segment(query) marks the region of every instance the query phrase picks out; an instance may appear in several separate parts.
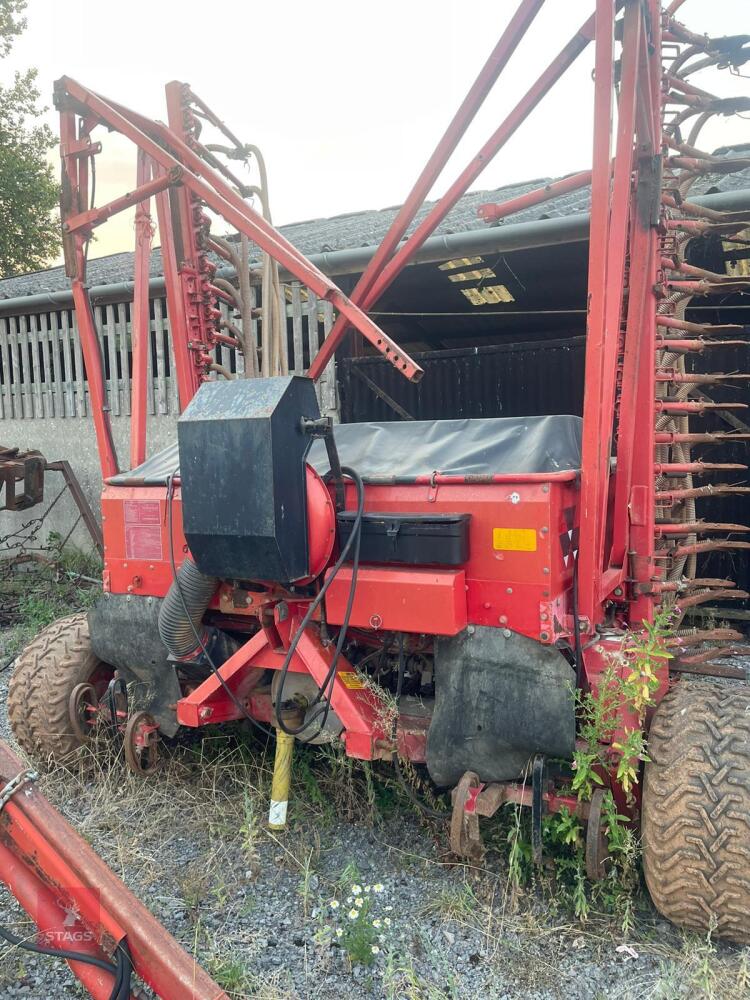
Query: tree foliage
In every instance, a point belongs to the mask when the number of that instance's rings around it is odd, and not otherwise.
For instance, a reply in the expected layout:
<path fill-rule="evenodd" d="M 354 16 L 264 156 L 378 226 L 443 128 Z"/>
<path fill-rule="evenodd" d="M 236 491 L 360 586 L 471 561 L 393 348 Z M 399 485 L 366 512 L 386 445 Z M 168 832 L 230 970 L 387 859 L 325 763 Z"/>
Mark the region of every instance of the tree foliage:
<path fill-rule="evenodd" d="M 24 72 L 16 72 L 12 84 L 0 87 L 0 277 L 6 277 L 43 267 L 55 256 L 60 244 L 59 224 L 56 211 L 59 189 L 46 153 L 55 146 L 56 140 L 50 128 L 38 121 L 44 109 L 38 106 L 40 95 L 36 85 L 37 70 L 31 69 Z M 0 60 L 8 55 L 14 40 L 27 25 L 23 15 L 27 0 L 0 0 Z"/>

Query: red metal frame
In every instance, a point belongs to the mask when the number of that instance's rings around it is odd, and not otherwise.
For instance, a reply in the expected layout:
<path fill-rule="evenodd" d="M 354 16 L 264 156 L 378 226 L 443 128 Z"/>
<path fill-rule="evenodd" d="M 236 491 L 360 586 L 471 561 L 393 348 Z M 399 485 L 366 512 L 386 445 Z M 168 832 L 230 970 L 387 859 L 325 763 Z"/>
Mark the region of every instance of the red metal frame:
<path fill-rule="evenodd" d="M 730 581 L 696 577 L 697 554 L 749 543 L 699 538 L 702 534 L 739 531 L 742 526 L 701 522 L 689 505 L 705 490 L 691 478 L 707 470 L 745 467 L 692 459 L 691 445 L 723 436 L 690 433 L 687 418 L 717 404 L 683 397 L 698 385 L 750 376 L 688 373 L 683 355 L 708 347 L 704 335 L 734 330 L 686 322 L 678 307 L 693 295 L 744 289 L 744 282 L 685 264 L 681 250 L 684 238 L 715 231 L 731 241 L 749 219 L 705 210 L 684 198 L 696 174 L 716 168 L 716 160 L 694 146 L 716 100 L 684 79 L 698 67 L 721 61 L 721 52 L 674 20 L 682 0 L 662 11 L 660 0 L 596 0 L 596 11 L 561 51 L 403 244 L 401 240 L 489 91 L 545 1 L 522 0 L 349 299 L 250 206 L 229 167 L 200 142 L 196 114 L 218 127 L 239 148 L 240 142 L 184 83 L 167 85 L 168 125 L 154 122 L 63 77 L 56 85 L 55 101 L 60 113 L 64 250 L 74 298 L 103 478 L 104 592 L 162 597 L 172 583 L 171 550 L 179 563 L 188 551 L 182 531 L 180 483 L 169 500 L 161 487 L 111 484 L 118 467 L 109 419 L 103 363 L 86 283 L 86 246 L 94 229 L 118 212 L 136 206 L 135 292 L 132 313 L 131 468 L 146 456 L 146 388 L 150 334 L 148 281 L 152 237 L 151 200 L 156 204 L 177 384 L 183 409 L 207 376 L 215 342 L 237 344 L 218 330 L 218 301 L 228 294 L 215 283 L 204 207 L 218 214 L 339 312 L 337 321 L 308 372 L 315 379 L 323 372 L 350 324 L 406 377 L 417 381 L 423 370 L 365 314 L 579 54 L 595 39 L 594 134 L 592 168 L 498 205 L 481 206 L 480 214 L 490 222 L 592 183 L 582 473 L 469 477 L 435 474 L 406 483 L 366 484 L 365 511 L 470 513 L 470 555 L 462 567 L 440 570 L 362 566 L 351 625 L 366 645 L 378 645 L 386 631 L 406 632 L 415 648 L 429 651 L 434 636 L 458 634 L 467 626 L 492 626 L 575 651 L 577 632 L 585 634 L 581 682 L 595 692 L 613 663 L 630 670 L 620 653 L 625 629 L 653 619 L 659 603 L 680 594 L 685 607 L 715 596 L 739 595 Z M 0 873 L 17 898 L 44 930 L 71 926 L 64 906 L 76 904 L 75 928 L 89 933 L 78 949 L 103 958 L 126 938 L 139 976 L 162 997 L 224 1000 L 226 994 L 190 959 L 31 785 L 0 808 Z M 218 670 L 233 699 L 216 676 L 185 690 L 175 709 L 179 723 L 192 728 L 242 717 L 238 703 L 259 720 L 276 723 L 266 671 L 280 671 L 291 648 L 288 670 L 325 682 L 335 653 L 319 618 L 300 630 L 311 600 L 276 584 L 244 590 L 224 580 L 206 614 L 249 638 Z M 429 718 L 401 714 L 392 730 L 379 695 L 342 656 L 329 694 L 350 757 L 391 759 L 396 752 L 423 763 Z M 103 148 L 90 135 L 100 124 L 129 138 L 138 149 L 135 189 L 103 206 L 89 204 L 94 161 Z M 503 800 L 530 804 L 532 789 L 515 783 L 474 787 L 459 810 L 490 815 Z M 669 641 L 687 669 L 699 670 L 711 651 L 693 651 L 703 640 L 735 641 L 733 630 L 718 629 Z M 343 623 L 352 572 L 346 569 L 329 586 L 326 627 Z M 71 968 L 95 998 L 111 991 L 107 973 L 73 961 Z M 586 813 L 577 801 L 548 787 L 541 794 L 548 809 Z M 21 762 L 0 743 L 0 788 L 23 768 Z M 645 723 L 624 703 L 617 719 L 618 736 Z M 321 577 L 331 568 L 331 539 L 319 540 Z M 635 807 L 612 781 L 619 808 L 633 814 Z M 615 62 L 617 15 L 622 8 L 621 59 Z M 660 698 L 669 682 L 666 662 L 657 667 Z M 679 125 L 697 115 L 686 144 Z M 167 504 L 172 503 L 172 538 L 166 538 Z M 354 487 L 346 485 L 345 506 L 355 508 Z M 726 484 L 715 493 L 746 489 Z M 617 129 L 612 134 L 617 89 Z"/>
<path fill-rule="evenodd" d="M 145 455 L 145 419 L 143 391 L 147 337 L 146 267 L 150 243 L 149 199 L 156 198 L 169 312 L 181 402 L 185 406 L 205 376 L 211 346 L 225 336 L 215 329 L 217 288 L 199 231 L 204 224 L 203 205 L 218 213 L 340 311 L 332 331 L 309 369 L 313 379 L 322 373 L 350 323 L 405 375 L 416 380 L 422 371 L 364 315 L 471 184 L 588 44 L 595 39 L 594 138 L 592 168 L 500 205 L 481 207 L 485 219 L 494 220 L 592 182 L 592 194 L 583 450 L 580 487 L 565 504 L 579 519 L 578 590 L 582 630 L 592 636 L 603 622 L 622 625 L 653 617 L 663 576 L 663 542 L 671 533 L 657 528 L 655 477 L 698 473 L 709 466 L 677 454 L 665 459 L 664 449 L 696 442 L 694 434 L 653 432 L 656 418 L 670 413 L 668 400 L 657 410 L 659 386 L 711 380 L 656 365 L 670 328 L 686 326 L 678 316 L 658 314 L 659 296 L 703 294 L 721 278 L 687 266 L 666 245 L 672 229 L 702 232 L 708 223 L 694 205 L 687 220 L 675 218 L 676 195 L 661 190 L 665 147 L 676 151 L 667 168 L 696 171 L 713 161 L 663 123 L 665 109 L 673 101 L 703 110 L 712 97 L 681 78 L 679 57 L 665 76 L 662 71 L 662 35 L 699 48 L 705 41 L 674 21 L 674 9 L 663 16 L 658 0 L 596 0 L 596 10 L 540 76 L 404 243 L 402 237 L 481 104 L 541 8 L 544 0 L 522 0 L 415 184 L 349 300 L 243 200 L 242 189 L 229 170 L 200 144 L 195 114 L 222 125 L 186 85 L 172 82 L 167 88 L 168 126 L 148 119 L 65 78 L 57 83 L 56 100 L 61 113 L 66 258 L 73 283 L 105 480 L 116 469 L 92 316 L 84 288 L 85 240 L 92 227 L 128 205 L 140 205 L 134 314 L 134 389 L 132 461 Z M 561 587 L 548 587 L 544 599 L 523 589 L 495 615 L 496 575 L 488 572 L 484 592 L 467 565 L 468 620 L 510 626 L 548 642 L 569 636 L 569 572 Z M 162 553 L 156 557 L 128 551 L 122 513 L 125 503 L 140 502 L 140 488 L 105 488 L 104 507 L 110 520 L 105 586 L 116 591 L 163 594 L 171 578 Z M 101 208 L 88 207 L 89 163 L 100 149 L 89 137 L 97 123 L 120 131 L 139 147 L 137 190 Z M 416 486 L 367 488 L 368 509 L 422 509 L 423 501 L 433 505 L 440 490 L 462 509 L 468 503 L 478 526 L 483 523 L 475 497 L 492 498 L 486 487 L 452 490 L 450 477 L 435 476 L 424 499 Z M 669 340 L 674 353 L 703 349 L 702 341 Z M 616 17 L 622 8 L 621 61 L 615 64 Z M 665 280 L 666 272 L 688 274 L 691 280 Z M 175 546 L 183 547 L 178 515 L 175 521 Z M 550 617 L 561 624 L 557 631 L 542 626 Z M 511 477 L 518 488 L 535 477 Z M 614 476 L 610 467 L 613 445 L 618 459 Z M 612 133 L 617 89 L 617 131 Z M 554 489 L 554 477 L 547 477 L 543 488 Z"/>
<path fill-rule="evenodd" d="M 215 285 L 204 208 L 221 216 L 339 312 L 332 330 L 309 369 L 311 379 L 321 375 L 351 325 L 407 378 L 417 381 L 423 372 L 366 314 L 484 169 L 591 41 L 596 41 L 592 168 L 498 205 L 481 206 L 480 214 L 490 222 L 591 183 L 586 371 L 580 482 L 576 474 L 460 477 L 435 473 L 408 483 L 366 484 L 366 511 L 470 513 L 470 555 L 464 566 L 447 572 L 363 567 L 354 606 L 354 626 L 367 643 L 378 643 L 387 629 L 404 630 L 428 649 L 435 635 L 459 633 L 467 624 L 497 627 L 575 651 L 575 632 L 584 633 L 580 681 L 594 691 L 619 652 L 625 631 L 653 619 L 660 602 L 687 589 L 684 605 L 701 603 L 705 588 L 729 595 L 730 582 L 695 578 L 696 554 L 745 542 L 698 540 L 701 533 L 736 530 L 738 526 L 703 523 L 683 504 L 702 494 L 691 479 L 707 470 L 743 467 L 695 460 L 689 448 L 708 436 L 689 433 L 686 418 L 715 404 L 683 398 L 690 387 L 745 376 L 688 373 L 683 355 L 705 349 L 712 327 L 685 322 L 679 307 L 694 295 L 745 287 L 741 282 L 684 263 L 683 239 L 715 231 L 731 241 L 749 220 L 706 210 L 685 200 L 694 177 L 718 165 L 695 145 L 715 98 L 686 81 L 698 54 L 705 64 L 720 60 L 706 37 L 690 32 L 673 18 L 683 0 L 662 11 L 660 0 L 596 0 L 594 11 L 405 240 L 404 236 L 474 116 L 544 3 L 522 0 L 397 215 L 349 299 L 244 200 L 244 190 L 227 165 L 200 143 L 196 115 L 218 126 L 237 147 L 240 143 L 184 83 L 167 85 L 168 125 L 154 122 L 63 77 L 55 87 L 60 113 L 65 257 L 72 284 L 102 467 L 106 591 L 163 597 L 171 583 L 170 545 L 180 561 L 188 550 L 182 533 L 179 483 L 174 493 L 173 538 L 166 538 L 166 500 L 163 488 L 108 483 L 117 469 L 98 342 L 85 283 L 86 243 L 93 229 L 117 212 L 137 205 L 136 229 L 131 466 L 142 462 L 146 452 L 145 390 L 149 343 L 148 267 L 152 232 L 149 202 L 155 199 L 180 402 L 185 407 L 207 375 L 214 343 L 237 343 L 217 329 L 218 304 L 228 293 Z M 222 582 L 207 614 L 249 637 L 219 670 L 226 685 L 255 718 L 275 721 L 265 671 L 280 670 L 311 600 L 277 586 L 238 592 L 233 582 Z M 343 723 L 346 753 L 361 758 L 391 757 L 396 750 L 423 762 L 428 721 L 401 716 L 395 734 L 384 732 L 379 698 L 342 657 L 331 692 L 331 706 Z M 101 208 L 89 204 L 93 160 L 102 150 L 90 137 L 98 124 L 120 132 L 136 145 L 139 158 L 135 190 Z M 199 726 L 241 717 L 240 710 L 214 676 L 181 698 L 176 711 L 182 725 Z M 317 620 L 300 635 L 288 669 L 324 681 L 334 652 Z M 348 570 L 343 570 L 327 597 L 327 624 L 343 622 Z M 618 719 L 619 732 L 644 724 L 625 704 Z M 570 807 L 572 800 L 546 792 L 548 808 Z M 509 785 L 505 798 L 527 802 L 530 791 Z M 660 697 L 668 685 L 667 663 L 657 667 Z M 696 117 L 686 143 L 678 127 Z M 355 507 L 353 487 L 346 486 L 346 506 Z M 703 639 L 734 639 L 715 629 Z M 702 651 L 684 661 L 696 664 L 707 656 Z"/>
<path fill-rule="evenodd" d="M 134 273 L 134 297 L 132 311 L 132 375 L 130 467 L 134 468 L 141 464 L 146 457 L 147 391 L 149 338 L 150 324 L 149 278 L 153 229 L 150 211 L 150 198 L 144 198 L 138 202 L 135 221 L 136 239 Z M 137 185 L 140 190 L 151 178 L 151 164 L 144 152 L 138 151 Z"/>
<path fill-rule="evenodd" d="M 662 181 L 665 145 L 692 154 L 692 159 L 673 157 L 668 169 L 708 169 L 713 160 L 665 133 L 663 118 L 670 88 L 704 99 L 704 93 L 662 74 L 662 32 L 701 45 L 668 16 L 663 20 L 658 0 L 598 0 L 595 12 L 553 62 L 408 239 L 396 249 L 418 207 L 418 197 L 458 138 L 457 124 L 475 107 L 464 102 L 352 296 L 365 310 L 375 302 L 482 169 L 585 46 L 596 34 L 593 168 L 508 202 L 480 210 L 487 219 L 497 219 L 592 182 L 588 334 L 581 485 L 570 505 L 580 520 L 578 569 L 580 629 L 592 636 L 603 623 L 619 628 L 652 619 L 664 592 L 665 562 L 724 543 L 690 541 L 699 523 L 657 524 L 655 477 L 699 473 L 710 467 L 701 461 L 655 461 L 655 448 L 698 442 L 696 434 L 654 431 L 658 413 L 669 414 L 678 403 L 657 400 L 659 385 L 707 382 L 720 376 L 693 376 L 664 366 L 657 353 L 704 350 L 703 342 L 657 337 L 657 325 L 704 333 L 674 316 L 658 312 L 660 300 L 669 295 L 703 294 L 721 279 L 678 261 L 665 244 L 672 227 L 703 233 L 707 222 L 669 218 L 679 206 Z M 571 638 L 569 576 L 559 592 L 553 585 L 541 601 L 521 585 L 504 589 L 518 592 L 501 616 L 492 610 L 500 588 L 490 573 L 485 594 L 472 577 L 467 565 L 467 621 L 501 626 L 507 624 L 544 642 Z M 422 500 L 413 487 L 378 487 L 367 487 L 367 509 L 421 509 Z M 347 328 L 341 316 L 311 369 L 313 375 L 323 370 Z M 587 648 L 584 652 L 584 675 L 593 686 L 608 659 Z M 622 8 L 622 58 L 615 64 L 616 14 Z M 430 481 L 429 503 L 450 477 L 435 476 Z M 468 509 L 473 500 L 451 491 L 454 509 Z M 695 276 L 701 280 L 665 280 L 667 270 Z M 664 539 L 686 536 L 686 543 L 665 548 Z M 413 629 L 422 624 L 418 607 L 412 608 Z M 617 130 L 613 136 L 615 82 L 617 86 Z M 660 667 L 660 694 L 666 687 L 667 669 Z M 684 206 L 689 215 L 702 215 L 697 206 Z M 618 460 L 614 476 L 611 467 L 613 446 Z M 557 621 L 558 629 L 546 628 L 547 621 Z"/>
<path fill-rule="evenodd" d="M 488 223 L 497 221 L 513 214 L 580 189 L 590 185 L 592 178 L 592 171 L 586 170 L 553 182 L 535 190 L 497 204 L 489 203 L 480 206 L 476 213 Z"/>

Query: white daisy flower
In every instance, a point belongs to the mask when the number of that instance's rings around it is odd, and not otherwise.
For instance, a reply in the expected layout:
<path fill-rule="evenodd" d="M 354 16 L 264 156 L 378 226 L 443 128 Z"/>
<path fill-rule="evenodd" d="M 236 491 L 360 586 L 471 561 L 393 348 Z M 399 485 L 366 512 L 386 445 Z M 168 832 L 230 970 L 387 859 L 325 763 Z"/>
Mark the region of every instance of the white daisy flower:
<path fill-rule="evenodd" d="M 341 928 L 336 928 L 336 937 L 340 938 L 343 934 L 343 929 Z"/>
<path fill-rule="evenodd" d="M 384 885 L 381 883 L 377 883 L 372 886 L 373 891 L 377 893 L 380 893 L 384 891 Z"/>
<path fill-rule="evenodd" d="M 380 951 L 380 947 L 376 945 L 372 945 L 374 946 L 371 946 L 371 950 L 372 954 L 377 955 Z"/>
<path fill-rule="evenodd" d="M 358 884 L 355 884 L 351 886 L 352 892 L 354 896 L 360 895 L 362 891 L 362 887 Z"/>
<path fill-rule="evenodd" d="M 384 919 L 384 923 L 386 927 L 390 927 L 392 922 L 390 917 L 385 917 Z"/>
<path fill-rule="evenodd" d="M 363 898 L 359 897 L 355 899 L 355 906 L 359 907 L 360 909 L 363 905 L 364 903 Z"/>
<path fill-rule="evenodd" d="M 372 921 L 372 926 L 379 929 L 380 928 L 382 923 L 380 919 L 381 918 L 377 918 Z"/>
<path fill-rule="evenodd" d="M 359 910 L 354 908 L 348 912 L 348 918 L 351 920 L 356 920 L 359 915 Z"/>
<path fill-rule="evenodd" d="M 330 908 L 334 910 L 338 908 L 340 904 L 339 904 L 338 900 L 334 899 L 332 899 L 329 904 Z"/>

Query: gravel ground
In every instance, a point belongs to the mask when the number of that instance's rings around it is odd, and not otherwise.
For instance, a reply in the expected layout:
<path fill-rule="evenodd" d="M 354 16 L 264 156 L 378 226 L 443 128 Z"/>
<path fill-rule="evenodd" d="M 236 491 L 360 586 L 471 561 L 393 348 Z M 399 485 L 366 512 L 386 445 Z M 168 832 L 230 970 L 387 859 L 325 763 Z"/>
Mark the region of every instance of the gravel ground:
<path fill-rule="evenodd" d="M 621 921 L 596 915 L 578 922 L 547 886 L 513 892 L 501 854 L 491 851 L 480 868 L 454 863 L 447 851 L 444 831 L 426 824 L 379 784 L 373 789 L 338 758 L 321 759 L 321 751 L 305 751 L 297 766 L 290 830 L 278 837 L 265 831 L 263 821 L 271 764 L 265 748 L 219 734 L 171 747 L 162 773 L 144 784 L 130 776 L 116 759 L 110 766 L 91 754 L 74 773 L 56 772 L 39 779 L 45 793 L 181 943 L 198 958 L 233 997 L 326 1000 L 330 998 L 432 1000 L 485 997 L 494 1000 L 599 1000 L 750 997 L 750 952 L 680 934 L 656 915 L 644 895 L 636 895 L 634 927 L 624 934 Z M 0 945 L 0 997 L 33 1000 L 85 996 L 65 965 Z M 371 965 L 351 961 L 345 948 L 355 922 L 349 919 L 358 897 L 364 899 L 370 936 L 362 944 Z M 18 908 L 0 885 L 0 921 L 30 933 Z M 5 713 L 9 671 L 0 674 L 0 737 L 12 741 Z"/>

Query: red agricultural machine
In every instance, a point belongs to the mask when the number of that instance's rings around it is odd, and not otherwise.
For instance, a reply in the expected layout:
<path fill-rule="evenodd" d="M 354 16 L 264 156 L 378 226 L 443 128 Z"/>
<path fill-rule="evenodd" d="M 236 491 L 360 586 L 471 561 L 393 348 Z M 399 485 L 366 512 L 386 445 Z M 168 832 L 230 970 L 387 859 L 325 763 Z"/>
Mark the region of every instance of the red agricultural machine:
<path fill-rule="evenodd" d="M 586 868 L 594 879 L 606 871 L 605 792 L 642 832 L 645 874 L 656 906 L 678 924 L 750 942 L 750 686 L 679 681 L 685 671 L 727 678 L 738 671 L 715 661 L 739 650 L 740 635 L 728 629 L 694 630 L 679 626 L 686 607 L 719 598 L 744 598 L 731 581 L 698 577 L 702 553 L 748 545 L 730 538 L 742 526 L 702 522 L 695 510 L 700 498 L 743 491 L 737 483 L 702 483 L 707 474 L 746 468 L 695 459 L 694 446 L 723 437 L 694 431 L 690 420 L 712 408 L 701 386 L 749 376 L 691 372 L 685 358 L 737 335 L 739 328 L 688 323 L 684 311 L 694 296 L 746 290 L 747 280 L 687 263 L 690 243 L 715 235 L 741 252 L 750 212 L 719 213 L 690 200 L 690 187 L 705 173 L 744 169 L 750 160 L 709 155 L 697 143 L 710 116 L 748 110 L 750 101 L 720 99 L 690 82 L 705 67 L 736 69 L 750 59 L 750 35 L 716 38 L 692 33 L 675 17 L 682 0 L 603 0 L 406 240 L 411 222 L 484 99 L 544 2 L 522 0 L 349 299 L 254 209 L 231 163 L 249 151 L 185 83 L 167 86 L 168 124 L 154 122 L 63 77 L 54 97 L 61 116 L 64 239 L 103 472 L 104 594 L 94 611 L 55 624 L 31 643 L 18 662 L 10 688 L 9 711 L 17 741 L 34 759 L 65 759 L 103 718 L 121 730 L 130 767 L 145 774 L 157 763 L 160 734 L 242 719 L 276 730 L 278 754 L 270 822 L 283 826 L 286 808 L 285 770 L 293 741 L 340 741 L 352 758 L 423 764 L 436 785 L 452 791 L 451 844 L 468 856 L 480 847 L 479 822 L 510 800 L 531 808 L 534 849 L 540 853 L 542 815 L 565 808 L 586 822 Z M 524 196 L 525 206 L 592 183 L 584 413 L 574 416 L 338 425 L 321 416 L 315 384 L 351 326 L 407 379 L 418 380 L 423 371 L 366 313 L 538 103 L 590 43 L 595 47 L 593 164 L 590 171 Z M 132 342 L 131 469 L 122 471 L 112 442 L 100 349 L 86 283 L 86 247 L 96 226 L 133 205 L 137 210 Z M 578 745 L 575 688 L 592 693 L 633 672 L 626 641 L 671 608 L 670 658 L 649 660 L 644 704 L 620 700 L 599 791 L 582 803 L 550 761 L 571 759 Z M 258 341 L 250 333 L 247 262 L 250 242 L 339 314 L 305 378 L 285 374 L 283 349 L 271 357 L 271 318 L 263 317 Z M 145 457 L 151 203 L 156 206 L 181 412 L 176 445 Z M 100 208 L 91 199 L 100 127 L 130 138 L 139 151 L 137 189 Z M 625 795 L 616 774 L 630 734 L 648 732 L 650 762 L 633 794 Z M 213 349 L 218 341 L 244 351 L 246 378 L 216 377 Z M 236 243 L 210 234 L 210 211 L 240 233 Z M 217 259 L 235 266 L 235 280 L 217 278 Z M 485 207 L 495 219 L 524 205 Z M 271 294 L 274 265 L 268 264 L 263 295 Z M 221 132 L 221 144 L 202 139 L 203 129 Z"/>

